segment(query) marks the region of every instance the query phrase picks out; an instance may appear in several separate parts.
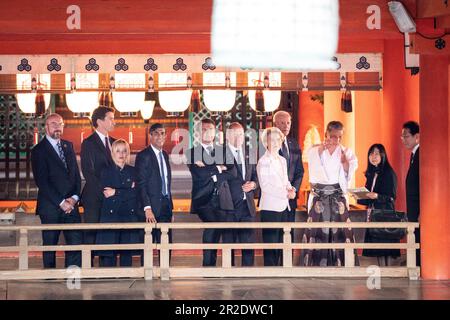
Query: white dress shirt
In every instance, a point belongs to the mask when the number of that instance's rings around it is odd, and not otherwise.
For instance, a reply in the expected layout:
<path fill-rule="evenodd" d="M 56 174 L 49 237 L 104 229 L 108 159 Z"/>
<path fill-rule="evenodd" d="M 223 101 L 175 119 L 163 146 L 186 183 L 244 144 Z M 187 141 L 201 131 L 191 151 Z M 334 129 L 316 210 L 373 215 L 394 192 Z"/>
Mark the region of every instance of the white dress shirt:
<path fill-rule="evenodd" d="M 46 135 L 46 138 L 50 143 L 58 156 L 59 158 L 59 150 L 57 144 L 61 142 L 60 141 L 59 139 L 54 139 L 52 138 L 48 135 Z M 77 195 L 72 195 L 71 197 L 77 202 L 79 201 L 79 196 Z M 64 198 L 60 203 L 60 206 L 65 200 Z"/>
<path fill-rule="evenodd" d="M 228 144 L 229 147 L 232 152 L 233 155 L 237 163 L 238 157 L 238 150 L 240 154 L 241 166 L 242 177 L 245 182 L 246 171 L 245 170 L 245 159 L 244 154 L 242 148 L 237 148 L 230 144 Z"/>
<path fill-rule="evenodd" d="M 340 145 L 335 150 L 332 154 L 326 149 L 319 156 L 319 146 L 313 146 L 308 151 L 308 158 L 309 180 L 311 184 L 339 184 L 344 194 L 346 194 L 350 181 L 351 181 L 358 166 L 358 161 L 353 151 Z M 342 152 L 344 153 L 349 162 L 349 169 L 347 173 L 345 171 L 341 159 Z M 308 202 L 308 210 L 312 204 L 312 197 L 309 197 Z"/>
<path fill-rule="evenodd" d="M 163 163 L 164 173 L 166 188 L 166 189 L 169 193 L 168 179 L 168 175 L 167 164 L 165 159 L 164 154 L 162 155 Z M 160 150 L 151 145 L 151 147 L 156 156 L 159 168 L 160 176 L 162 171 L 161 168 L 160 157 L 160 153 L 162 153 L 162 150 Z M 144 206 L 144 211 L 148 209 L 151 209 L 151 206 L 146 206 L 145 208 Z"/>
<path fill-rule="evenodd" d="M 416 152 L 419 147 L 419 144 L 417 144 L 412 150 L 412 152 L 413 156 L 414 156 Z"/>
<path fill-rule="evenodd" d="M 110 143 L 109 137 L 104 135 L 104 134 L 101 133 L 97 130 L 94 131 L 99 135 L 100 139 L 105 147 L 106 149 L 105 138 L 108 138 L 109 149 L 112 150 L 112 147 Z"/>
<path fill-rule="evenodd" d="M 241 165 L 242 178 L 245 182 L 247 180 L 245 179 L 246 175 L 245 160 L 244 154 L 242 148 L 237 148 L 230 144 L 228 144 L 228 146 L 232 152 L 233 155 L 237 163 L 238 161 L 238 151 L 240 154 L 240 158 L 241 162 L 240 167 Z M 244 191 L 243 194 L 243 199 L 246 200 L 246 195 Z"/>
<path fill-rule="evenodd" d="M 289 181 L 287 173 L 287 166 L 285 158 L 278 154 L 274 155 L 267 151 L 260 159 L 257 164 L 257 174 L 259 183 L 261 190 L 261 195 L 259 207 L 260 210 L 267 210 L 271 211 L 282 212 L 287 209 L 290 210 L 288 195 L 288 189 L 292 187 Z"/>

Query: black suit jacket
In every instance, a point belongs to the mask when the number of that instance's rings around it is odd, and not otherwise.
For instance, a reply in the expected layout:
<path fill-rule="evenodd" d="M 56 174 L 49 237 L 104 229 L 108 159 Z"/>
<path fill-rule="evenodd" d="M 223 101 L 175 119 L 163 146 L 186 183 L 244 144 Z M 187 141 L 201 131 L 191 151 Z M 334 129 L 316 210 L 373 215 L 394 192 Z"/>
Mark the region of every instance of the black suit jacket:
<path fill-rule="evenodd" d="M 378 193 L 378 199 L 361 199 L 356 202 L 368 206 L 372 206 L 377 209 L 381 209 L 381 208 L 393 210 L 395 208 L 395 204 L 397 185 L 397 177 L 395 173 L 392 169 L 387 169 L 378 175 L 373 191 L 374 192 Z M 365 186 L 368 190 L 371 190 L 374 178 L 374 174 L 370 174 L 367 178 Z"/>
<path fill-rule="evenodd" d="M 290 199 L 289 202 L 291 209 L 293 210 L 297 208 L 297 200 L 304 173 L 304 168 L 302 162 L 302 153 L 298 143 L 296 139 L 288 137 L 287 142 L 289 150 L 289 158 L 287 162 L 288 170 L 288 177 L 291 184 L 297 190 L 297 195 L 296 199 Z"/>
<path fill-rule="evenodd" d="M 229 190 L 228 181 L 236 178 L 226 170 L 220 173 L 216 165 L 225 165 L 225 152 L 223 147 L 215 145 L 214 150 L 214 157 L 209 155 L 205 149 L 200 145 L 197 146 L 186 151 L 187 165 L 191 173 L 192 179 L 191 206 L 191 213 L 196 213 L 199 208 L 209 207 L 210 206 L 219 208 L 232 210 L 233 208 L 232 198 Z M 204 167 L 200 167 L 195 164 L 196 161 L 202 161 L 205 165 Z M 214 182 L 212 178 L 215 174 L 217 178 L 217 182 Z M 213 196 L 217 190 L 217 197 Z"/>
<path fill-rule="evenodd" d="M 243 178 L 242 173 L 242 165 L 238 165 L 236 160 L 231 149 L 227 145 L 226 150 L 226 157 L 227 171 L 233 175 L 236 178 L 228 181 L 234 204 L 242 200 L 243 196 L 242 185 L 248 181 L 252 181 L 256 183 L 256 189 L 248 192 L 246 194 L 246 200 L 247 206 L 251 215 L 254 216 L 256 215 L 256 207 L 254 201 L 256 191 L 259 186 L 258 181 L 256 169 L 256 164 L 249 164 L 249 157 L 247 152 L 244 156 L 245 164 L 245 179 Z"/>
<path fill-rule="evenodd" d="M 406 196 L 407 210 L 408 220 L 412 222 L 417 222 L 419 218 L 420 210 L 420 192 L 419 163 L 419 152 L 420 146 L 415 153 L 413 158 L 413 162 L 410 166 L 407 174 L 406 181 Z"/>
<path fill-rule="evenodd" d="M 89 137 L 83 140 L 81 147 L 81 169 L 86 182 L 83 189 L 81 197 L 81 202 L 84 208 L 86 222 L 98 222 L 103 196 L 103 187 L 101 181 L 101 174 L 103 169 L 113 164 L 111 156 L 107 154 L 106 149 L 98 134 L 94 131 Z M 116 140 L 109 136 L 110 143 L 112 144 Z"/>
<path fill-rule="evenodd" d="M 158 160 L 155 153 L 150 145 L 146 148 L 138 153 L 136 157 L 135 165 L 137 177 L 139 215 L 145 215 L 144 207 L 151 206 L 153 212 L 156 218 L 160 217 L 161 209 L 161 204 L 163 199 L 162 190 L 162 183 Z M 171 170 L 168 155 L 164 150 L 163 155 L 166 163 L 168 180 L 167 183 L 171 209 L 173 209 L 173 206 L 171 192 Z"/>
<path fill-rule="evenodd" d="M 67 169 L 57 153 L 45 136 L 31 151 L 31 162 L 34 179 L 38 188 L 37 206 L 36 213 L 40 215 L 53 215 L 64 214 L 58 205 L 65 199 L 75 195 L 80 196 L 81 182 L 79 169 L 76 160 L 76 156 L 71 142 L 61 139 L 61 143 L 66 161 L 67 165 Z"/>

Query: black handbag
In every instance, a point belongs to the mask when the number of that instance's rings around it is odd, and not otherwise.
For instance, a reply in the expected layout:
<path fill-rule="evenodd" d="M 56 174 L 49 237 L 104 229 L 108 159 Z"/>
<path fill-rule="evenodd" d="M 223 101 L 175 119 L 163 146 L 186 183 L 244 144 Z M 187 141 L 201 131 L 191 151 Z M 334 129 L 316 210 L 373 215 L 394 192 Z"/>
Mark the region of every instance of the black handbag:
<path fill-rule="evenodd" d="M 407 215 L 403 212 L 399 212 L 395 210 L 388 209 L 372 209 L 369 220 L 371 222 L 408 222 Z M 367 230 L 372 238 L 391 240 L 401 240 L 406 234 L 406 228 L 371 228 Z"/>

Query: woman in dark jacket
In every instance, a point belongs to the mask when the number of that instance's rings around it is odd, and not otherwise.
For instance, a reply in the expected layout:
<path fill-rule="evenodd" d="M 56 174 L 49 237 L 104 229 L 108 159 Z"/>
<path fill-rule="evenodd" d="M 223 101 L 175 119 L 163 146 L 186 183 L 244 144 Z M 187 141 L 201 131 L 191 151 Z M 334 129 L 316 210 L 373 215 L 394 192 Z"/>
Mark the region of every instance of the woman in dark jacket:
<path fill-rule="evenodd" d="M 379 209 L 394 210 L 394 204 L 396 197 L 397 181 L 397 177 L 388 160 L 385 148 L 382 144 L 374 144 L 369 148 L 368 155 L 368 163 L 365 175 L 367 180 L 365 186 L 370 191 L 367 196 L 371 199 L 359 199 L 357 203 L 366 205 L 368 209 L 368 215 L 367 220 L 370 221 L 370 212 L 374 209 Z M 400 257 L 400 250 L 396 249 L 363 249 L 363 256 L 378 257 L 378 262 L 381 267 L 383 264 L 383 256 L 385 265 L 389 265 L 389 257 Z M 366 230 L 365 243 L 399 243 L 395 240 L 373 238 L 370 233 L 370 229 Z"/>
<path fill-rule="evenodd" d="M 112 144 L 111 151 L 114 164 L 104 169 L 101 174 L 101 182 L 104 189 L 104 198 L 101 211 L 100 223 L 113 223 L 138 222 L 137 209 L 136 175 L 135 168 L 127 164 L 130 156 L 130 149 L 128 144 L 124 139 L 119 139 Z M 135 229 L 118 229 L 116 230 L 102 230 L 97 233 L 96 244 L 127 244 L 140 242 L 139 231 Z M 134 250 L 105 250 L 99 252 L 101 267 L 107 267 L 116 266 L 116 256 L 120 253 L 120 266 L 132 266 L 132 254 L 140 251 Z"/>

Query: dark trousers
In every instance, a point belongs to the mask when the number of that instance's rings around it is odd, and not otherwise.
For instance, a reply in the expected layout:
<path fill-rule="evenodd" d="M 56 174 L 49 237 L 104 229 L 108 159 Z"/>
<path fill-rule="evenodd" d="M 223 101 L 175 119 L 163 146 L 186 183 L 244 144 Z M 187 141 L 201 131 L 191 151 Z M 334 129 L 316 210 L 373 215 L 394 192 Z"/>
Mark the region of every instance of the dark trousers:
<path fill-rule="evenodd" d="M 282 249 L 263 249 L 264 262 L 264 266 L 282 266 Z M 286 222 L 288 218 L 288 209 L 282 212 L 278 212 L 265 210 L 261 210 L 261 222 Z M 262 233 L 263 243 L 283 243 L 283 229 L 263 229 Z"/>
<path fill-rule="evenodd" d="M 97 233 L 97 244 L 129 244 L 136 243 L 140 242 L 139 232 L 140 230 L 127 229 L 119 230 L 102 230 Z M 120 256 L 120 266 L 125 267 L 132 267 L 132 255 L 142 255 L 141 250 L 102 250 L 96 252 L 99 256 L 99 267 L 113 267 L 117 265 L 117 254 L 121 255 Z M 131 221 L 120 221 L 123 222 L 133 222 Z"/>
<path fill-rule="evenodd" d="M 40 215 L 41 223 L 44 224 L 61 224 L 80 223 L 81 219 L 77 208 L 69 214 L 65 214 L 61 209 L 56 214 L 44 215 Z M 64 230 L 63 232 L 66 244 L 69 245 L 77 245 L 82 244 L 82 232 L 77 230 Z M 61 230 L 50 230 L 46 231 L 42 231 L 43 246 L 49 245 L 50 246 L 57 245 Z M 81 251 L 65 251 L 65 268 L 74 265 L 81 267 Z M 56 256 L 55 251 L 47 251 L 43 253 L 43 262 L 44 268 L 56 268 Z"/>
<path fill-rule="evenodd" d="M 418 207 L 419 209 L 419 204 L 417 204 L 417 208 L 414 208 L 414 209 L 407 212 L 408 222 L 419 222 L 419 212 Z M 420 249 L 417 249 L 416 252 L 416 266 L 421 266 L 421 253 Z M 419 243 L 420 245 L 420 227 L 418 228 L 416 228 L 414 232 L 415 233 L 415 237 L 416 243 Z"/>
<path fill-rule="evenodd" d="M 286 210 L 287 220 L 287 222 L 295 222 L 296 208 L 293 208 L 293 207 L 290 201 L 290 205 L 291 209 L 290 211 Z M 291 232 L 291 241 L 294 242 L 294 233 L 295 229 L 292 229 Z M 295 200 L 296 202 L 296 199 Z"/>
<path fill-rule="evenodd" d="M 91 201 L 83 203 L 84 212 L 83 215 L 83 223 L 99 223 L 102 203 L 102 201 L 95 201 L 91 200 Z M 83 235 L 83 244 L 95 244 L 97 236 L 97 230 L 84 230 Z M 91 250 L 91 265 L 94 266 L 94 256 L 98 255 L 97 251 Z"/>
<path fill-rule="evenodd" d="M 163 197 L 160 214 L 156 217 L 157 222 L 162 223 L 168 223 L 172 222 L 172 218 L 173 214 L 172 210 L 170 206 L 170 199 L 167 197 Z M 161 232 L 159 229 L 156 229 L 152 230 L 152 235 L 153 243 L 160 243 L 161 241 Z M 172 230 L 169 230 L 168 234 L 169 238 L 169 243 L 172 243 Z M 171 260 L 172 252 L 171 250 L 169 253 L 169 261 Z"/>
<path fill-rule="evenodd" d="M 223 243 L 255 243 L 254 230 L 252 229 L 223 229 L 222 234 L 222 239 Z M 246 202 L 241 202 L 234 211 L 227 212 L 225 215 L 225 222 L 254 222 L 255 218 L 251 215 Z M 250 249 L 242 249 L 242 266 L 254 266 L 254 250 Z M 235 266 L 234 259 L 234 251 L 233 249 L 232 261 L 232 265 Z"/>
<path fill-rule="evenodd" d="M 211 206 L 206 206 L 197 210 L 198 215 L 202 222 L 218 222 L 222 221 L 221 217 L 221 213 L 218 212 L 218 209 Z M 221 229 L 204 229 L 203 233 L 202 242 L 205 243 L 219 243 L 222 231 Z M 215 266 L 217 259 L 217 250 L 213 249 L 214 250 L 203 250 L 203 266 Z"/>

